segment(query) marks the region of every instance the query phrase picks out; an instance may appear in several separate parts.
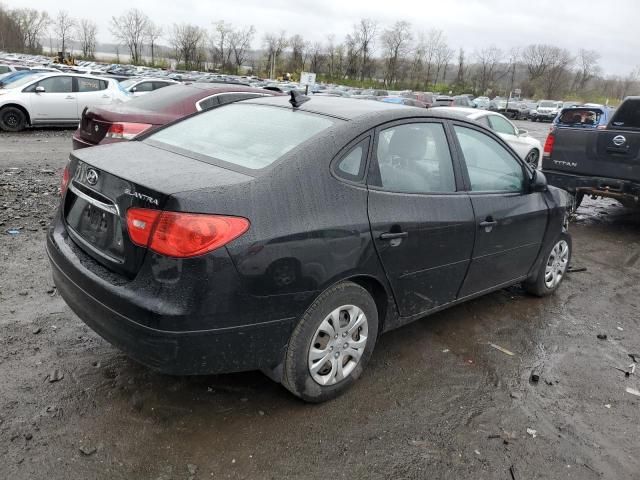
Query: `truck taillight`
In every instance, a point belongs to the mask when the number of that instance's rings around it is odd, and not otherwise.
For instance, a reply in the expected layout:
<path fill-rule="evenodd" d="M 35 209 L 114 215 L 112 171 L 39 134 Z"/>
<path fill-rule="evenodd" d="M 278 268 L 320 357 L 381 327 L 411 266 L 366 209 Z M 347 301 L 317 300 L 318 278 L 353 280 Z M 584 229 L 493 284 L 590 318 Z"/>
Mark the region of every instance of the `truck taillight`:
<path fill-rule="evenodd" d="M 130 208 L 127 213 L 127 223 L 130 239 L 137 245 L 148 248 L 157 253 L 170 257 L 185 258 L 197 256 L 210 252 L 227 244 L 242 235 L 248 230 L 250 223 L 246 218 L 218 215 L 183 213 L 140 208 Z"/>
<path fill-rule="evenodd" d="M 123 139 L 130 140 L 152 127 L 151 124 L 136 123 L 126 122 L 118 122 L 112 124 L 106 134 L 106 138 Z"/>
<path fill-rule="evenodd" d="M 554 132 L 550 132 L 548 135 L 544 146 L 543 157 L 550 157 L 553 151 L 555 140 L 555 136 Z"/>

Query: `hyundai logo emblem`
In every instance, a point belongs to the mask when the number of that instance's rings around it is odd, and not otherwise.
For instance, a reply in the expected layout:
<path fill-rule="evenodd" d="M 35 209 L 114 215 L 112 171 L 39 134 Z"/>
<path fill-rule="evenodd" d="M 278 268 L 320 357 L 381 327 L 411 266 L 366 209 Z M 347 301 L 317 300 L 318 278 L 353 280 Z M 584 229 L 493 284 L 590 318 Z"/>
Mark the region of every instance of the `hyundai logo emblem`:
<path fill-rule="evenodd" d="M 95 132 L 98 132 L 99 131 L 99 127 L 100 126 L 96 125 L 94 127 Z"/>
<path fill-rule="evenodd" d="M 95 185 L 97 184 L 99 175 L 97 171 L 93 169 L 88 169 L 86 175 L 86 181 L 91 185 Z"/>
<path fill-rule="evenodd" d="M 616 135 L 612 140 L 614 144 L 614 145 L 619 147 L 625 144 L 626 142 L 626 138 L 622 135 Z"/>

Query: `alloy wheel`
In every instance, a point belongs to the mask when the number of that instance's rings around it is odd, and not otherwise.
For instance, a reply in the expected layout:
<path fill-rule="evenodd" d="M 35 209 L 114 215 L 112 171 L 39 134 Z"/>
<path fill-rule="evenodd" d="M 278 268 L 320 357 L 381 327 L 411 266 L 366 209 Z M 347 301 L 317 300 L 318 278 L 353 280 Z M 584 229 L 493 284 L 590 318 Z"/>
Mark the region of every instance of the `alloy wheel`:
<path fill-rule="evenodd" d="M 553 289 L 559 284 L 566 272 L 568 266 L 569 256 L 569 246 L 566 240 L 561 240 L 556 243 L 551 251 L 545 267 L 545 286 L 549 289 Z"/>
<path fill-rule="evenodd" d="M 366 346 L 368 337 L 368 324 L 366 315 L 359 307 L 352 305 L 344 305 L 334 310 L 323 320 L 313 336 L 308 355 L 308 365 L 310 373 L 315 382 L 323 386 L 333 385 L 347 378 L 353 371 L 359 363 Z"/>

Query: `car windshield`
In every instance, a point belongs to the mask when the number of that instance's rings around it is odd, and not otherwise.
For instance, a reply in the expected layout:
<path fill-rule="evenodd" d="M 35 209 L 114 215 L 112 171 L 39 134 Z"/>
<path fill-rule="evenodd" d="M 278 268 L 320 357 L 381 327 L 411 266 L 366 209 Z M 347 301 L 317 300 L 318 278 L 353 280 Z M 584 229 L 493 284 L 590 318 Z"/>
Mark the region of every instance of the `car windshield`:
<path fill-rule="evenodd" d="M 544 108 L 552 108 L 556 106 L 557 105 L 553 102 L 547 101 L 543 101 L 539 103 L 539 107 Z"/>
<path fill-rule="evenodd" d="M 26 72 L 21 75 L 10 78 L 3 79 L 1 85 L 4 88 L 20 88 L 30 83 L 47 75 L 46 73 L 28 73 Z"/>
<path fill-rule="evenodd" d="M 161 147 L 165 146 L 174 147 L 187 155 L 193 153 L 204 160 L 221 161 L 252 170 L 265 168 L 281 157 L 313 136 L 330 127 L 337 121 L 328 117 L 297 111 L 291 109 L 252 104 L 232 104 L 191 117 L 162 130 L 148 138 L 149 143 L 159 143 Z"/>
<path fill-rule="evenodd" d="M 126 89 L 136 84 L 139 80 L 137 79 L 131 79 L 127 80 L 120 82 L 120 86 Z"/>

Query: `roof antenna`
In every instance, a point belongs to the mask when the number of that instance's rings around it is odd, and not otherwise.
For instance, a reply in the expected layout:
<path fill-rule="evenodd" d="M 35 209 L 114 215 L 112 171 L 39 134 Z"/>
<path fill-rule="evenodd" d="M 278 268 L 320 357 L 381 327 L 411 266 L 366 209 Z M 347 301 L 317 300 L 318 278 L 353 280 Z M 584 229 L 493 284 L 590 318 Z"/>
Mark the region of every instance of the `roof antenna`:
<path fill-rule="evenodd" d="M 294 89 L 293 88 L 290 92 L 290 97 L 291 97 L 289 101 L 294 108 L 298 108 L 304 103 L 310 100 L 310 97 L 309 97 Z"/>

